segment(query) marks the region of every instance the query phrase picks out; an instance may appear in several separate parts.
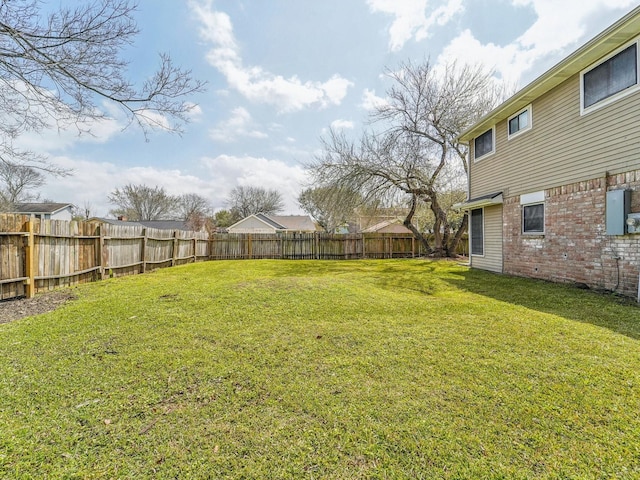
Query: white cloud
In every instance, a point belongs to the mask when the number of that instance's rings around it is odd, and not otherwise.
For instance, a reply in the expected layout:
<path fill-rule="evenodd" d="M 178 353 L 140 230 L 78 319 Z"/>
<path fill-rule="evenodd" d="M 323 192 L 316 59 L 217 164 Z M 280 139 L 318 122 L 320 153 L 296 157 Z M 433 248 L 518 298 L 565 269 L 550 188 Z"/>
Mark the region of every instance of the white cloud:
<path fill-rule="evenodd" d="M 296 199 L 306 181 L 306 172 L 301 165 L 289 165 L 280 160 L 248 156 L 219 155 L 219 156 L 202 158 L 200 163 L 203 167 L 200 174 L 188 173 L 179 169 L 165 169 L 148 166 L 121 167 L 109 162 L 96 162 L 64 156 L 50 158 L 60 167 L 74 170 L 74 176 L 52 179 L 41 190 L 41 196 L 56 201 L 72 203 L 80 207 L 90 203 L 92 216 L 109 216 L 109 210 L 115 207 L 108 202 L 108 195 L 114 190 L 127 184 L 141 184 L 163 187 L 170 194 L 196 193 L 208 199 L 215 208 L 223 208 L 231 189 L 238 185 L 258 186 L 279 191 L 283 196 L 286 205 L 285 214 L 297 214 L 301 213 Z"/>
<path fill-rule="evenodd" d="M 378 108 L 387 104 L 387 100 L 383 98 L 376 95 L 375 90 L 365 89 L 362 95 L 362 101 L 360 105 L 362 108 L 368 111 L 372 111 Z"/>
<path fill-rule="evenodd" d="M 97 162 L 64 156 L 51 157 L 52 162 L 63 168 L 73 170 L 73 176 L 51 179 L 40 191 L 42 197 L 61 202 L 69 202 L 81 207 L 87 203 L 91 205 L 91 216 L 107 216 L 110 209 L 115 207 L 108 202 L 108 195 L 114 190 L 127 184 L 142 184 L 164 187 L 168 193 L 178 195 L 184 193 L 197 193 L 213 201 L 217 199 L 216 192 L 216 186 L 212 183 L 212 179 L 189 174 L 177 169 L 164 169 L 147 166 L 123 167 L 107 162 Z"/>
<path fill-rule="evenodd" d="M 152 129 L 157 129 L 169 131 L 173 128 L 169 119 L 167 116 L 152 110 L 143 109 L 137 111 L 136 119 L 143 125 L 141 126 L 146 126 Z"/>
<path fill-rule="evenodd" d="M 602 11 L 628 7 L 636 3 L 632 0 L 565 0 L 560 8 L 556 0 L 512 0 L 513 4 L 519 6 L 531 6 L 538 17 L 533 25 L 512 43 L 504 46 L 491 43 L 483 44 L 468 30 L 463 31 L 444 48 L 438 59 L 438 63 L 442 64 L 454 58 L 461 63 L 477 64 L 481 63 L 494 70 L 507 84 L 518 84 L 530 69 L 547 56 L 578 47 L 578 42 L 584 40 L 587 20 Z"/>
<path fill-rule="evenodd" d="M 560 9 L 557 0 L 514 0 L 515 5 L 528 5 L 534 8 L 538 19 L 517 41 L 525 48 L 532 48 L 545 53 L 560 50 L 573 43 L 585 33 L 585 20 L 603 9 L 614 9 L 625 8 L 636 4 L 636 0 L 564 0 Z"/>
<path fill-rule="evenodd" d="M 511 44 L 504 46 L 497 45 L 493 43 L 483 44 L 475 38 L 471 31 L 465 30 L 454 39 L 450 43 L 442 52 L 438 58 L 436 68 L 441 68 L 452 59 L 456 59 L 459 64 L 482 65 L 489 69 L 493 69 L 506 84 L 513 84 L 517 82 L 522 72 L 529 68 L 536 61 L 536 51 L 524 49 L 519 44 Z"/>
<path fill-rule="evenodd" d="M 212 139 L 221 142 L 233 142 L 240 138 L 245 137 L 261 139 L 268 138 L 266 133 L 251 128 L 252 120 L 250 113 L 242 107 L 238 107 L 231 111 L 231 116 L 228 120 L 221 122 L 214 128 L 210 130 L 210 135 Z"/>
<path fill-rule="evenodd" d="M 111 118 L 108 117 L 90 122 L 82 122 L 75 125 L 69 125 L 59 128 L 50 128 L 40 132 L 28 131 L 19 136 L 14 142 L 17 147 L 36 152 L 58 152 L 70 148 L 74 145 L 80 143 L 95 143 L 104 144 L 119 134 L 126 128 L 126 124 L 121 119 Z"/>
<path fill-rule="evenodd" d="M 188 108 L 187 117 L 190 121 L 198 121 L 202 118 L 203 114 L 203 111 L 200 105 L 191 102 L 187 102 L 185 103 Z"/>
<path fill-rule="evenodd" d="M 288 78 L 266 71 L 260 66 L 245 66 L 240 55 L 238 46 L 234 36 L 232 22 L 228 15 L 214 10 L 211 0 L 204 2 L 190 1 L 191 8 L 201 23 L 200 35 L 206 41 L 212 44 L 213 48 L 207 54 L 207 61 L 225 76 L 229 85 L 251 101 L 275 106 L 281 112 L 297 111 L 310 107 L 324 108 L 333 105 L 339 105 L 345 97 L 352 82 L 336 74 L 324 82 L 314 81 L 302 81 L 295 75 Z"/>
<path fill-rule="evenodd" d="M 301 213 L 296 199 L 306 182 L 307 174 L 301 165 L 289 165 L 280 160 L 267 159 L 262 157 L 221 155 L 214 158 L 208 157 L 202 159 L 202 163 L 210 170 L 212 180 L 219 189 L 223 201 L 234 186 L 240 185 L 245 186 L 256 186 L 279 191 L 283 196 L 286 205 L 285 214 Z"/>
<path fill-rule="evenodd" d="M 338 119 L 333 121 L 330 125 L 332 129 L 336 130 L 341 129 L 353 129 L 354 127 L 354 122 L 342 119 Z"/>
<path fill-rule="evenodd" d="M 372 12 L 379 12 L 393 15 L 395 18 L 389 29 L 389 46 L 392 51 L 399 51 L 407 41 L 413 38 L 418 41 L 428 38 L 431 34 L 431 28 L 435 25 L 442 26 L 446 24 L 456 15 L 464 11 L 463 0 L 448 0 L 436 8 L 432 9 L 428 16 L 427 11 L 429 4 L 429 0 L 366 0 Z"/>

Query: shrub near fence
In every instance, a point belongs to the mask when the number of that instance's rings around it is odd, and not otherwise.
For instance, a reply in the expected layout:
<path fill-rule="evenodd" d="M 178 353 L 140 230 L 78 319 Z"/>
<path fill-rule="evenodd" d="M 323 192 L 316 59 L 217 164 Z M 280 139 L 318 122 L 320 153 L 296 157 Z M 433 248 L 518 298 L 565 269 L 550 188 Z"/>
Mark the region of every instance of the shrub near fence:
<path fill-rule="evenodd" d="M 319 259 L 403 258 L 421 256 L 425 253 L 423 246 L 409 234 L 337 234 L 315 233 L 291 234 L 216 234 L 210 236 L 205 232 L 151 229 L 136 225 L 114 225 L 97 222 L 72 222 L 34 219 L 27 216 L 0 214 L 0 300 L 24 296 L 32 296 L 37 292 L 113 277 L 143 273 L 153 269 L 206 260 L 241 259 Z"/>

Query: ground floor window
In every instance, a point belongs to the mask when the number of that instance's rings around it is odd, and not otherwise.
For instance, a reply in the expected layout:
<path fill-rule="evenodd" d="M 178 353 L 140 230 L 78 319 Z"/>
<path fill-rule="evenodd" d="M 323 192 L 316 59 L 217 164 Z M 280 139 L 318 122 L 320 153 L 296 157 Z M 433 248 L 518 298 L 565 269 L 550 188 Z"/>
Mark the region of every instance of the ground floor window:
<path fill-rule="evenodd" d="M 478 209 L 471 210 L 471 255 L 484 255 L 484 235 L 483 226 L 484 228 L 483 213 L 484 213 L 482 208 Z"/>
<path fill-rule="evenodd" d="M 523 207 L 523 233 L 533 233 L 537 234 L 544 233 L 544 203 L 537 204 L 525 205 Z"/>

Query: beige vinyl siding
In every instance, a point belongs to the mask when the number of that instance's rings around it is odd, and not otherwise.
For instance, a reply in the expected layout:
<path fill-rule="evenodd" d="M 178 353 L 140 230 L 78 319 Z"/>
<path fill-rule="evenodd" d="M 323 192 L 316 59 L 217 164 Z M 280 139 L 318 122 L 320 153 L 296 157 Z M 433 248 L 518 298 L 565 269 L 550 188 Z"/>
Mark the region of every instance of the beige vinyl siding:
<path fill-rule="evenodd" d="M 532 102 L 532 129 L 510 140 L 507 139 L 507 121 L 502 121 L 496 127 L 496 153 L 486 158 L 470 162 L 470 197 L 472 198 L 501 190 L 507 197 L 604 176 L 606 172 L 613 174 L 640 168 L 640 123 L 638 115 L 640 111 L 640 92 L 634 93 L 584 116 L 580 116 L 580 75 L 576 74 L 559 86 Z"/>
<path fill-rule="evenodd" d="M 502 247 L 503 242 L 502 233 L 502 227 L 503 223 L 502 216 L 502 205 L 484 207 L 484 256 L 471 255 L 471 267 L 502 273 L 503 266 Z"/>
<path fill-rule="evenodd" d="M 248 217 L 232 228 L 228 228 L 230 233 L 265 233 L 270 234 L 276 232 L 276 229 L 272 227 L 258 219 L 254 217 Z"/>

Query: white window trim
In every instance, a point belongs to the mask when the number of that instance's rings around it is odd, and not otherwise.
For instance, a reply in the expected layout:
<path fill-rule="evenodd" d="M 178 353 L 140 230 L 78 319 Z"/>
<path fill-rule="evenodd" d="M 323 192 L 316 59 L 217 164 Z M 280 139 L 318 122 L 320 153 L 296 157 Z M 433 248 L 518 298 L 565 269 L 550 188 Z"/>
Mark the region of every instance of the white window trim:
<path fill-rule="evenodd" d="M 539 191 L 526 194 L 520 195 L 521 215 L 521 231 L 523 235 L 532 236 L 541 236 L 545 235 L 546 228 L 546 216 L 545 193 L 544 191 Z M 536 205 L 543 205 L 543 213 L 544 217 L 543 226 L 543 230 L 540 232 L 525 232 L 524 227 L 524 207 L 533 206 Z"/>
<path fill-rule="evenodd" d="M 473 249 L 473 231 L 469 238 L 469 257 L 477 257 L 481 258 L 485 257 L 486 250 L 485 233 L 485 210 L 484 206 L 479 208 L 475 208 L 469 211 L 469 223 L 471 226 L 471 211 L 478 209 L 482 211 L 482 234 L 483 254 L 476 254 L 472 253 Z"/>
<path fill-rule="evenodd" d="M 473 144 L 474 158 L 474 162 L 476 162 L 484 159 L 494 154 L 496 150 L 496 131 L 495 126 L 494 124 L 491 128 L 483 132 L 482 133 L 481 135 L 485 134 L 487 131 L 491 130 L 492 132 L 492 149 L 488 152 L 484 154 L 480 157 L 476 157 L 475 142 L 475 137 L 473 140 L 474 146 Z"/>
<path fill-rule="evenodd" d="M 591 65 L 580 72 L 580 116 L 586 115 L 617 101 L 640 90 L 640 36 L 621 46 L 606 56 Z M 621 91 L 586 108 L 584 106 L 584 75 L 624 50 L 635 43 L 636 45 L 636 53 L 637 57 L 636 70 L 636 84 Z"/>
<path fill-rule="evenodd" d="M 532 105 L 530 104 L 519 111 L 515 114 L 511 116 L 507 119 L 507 129 L 508 141 L 532 129 L 533 124 Z M 519 130 L 513 134 L 509 133 L 509 124 L 512 119 L 520 115 L 527 110 L 529 114 L 529 121 L 528 126 L 524 128 Z"/>

